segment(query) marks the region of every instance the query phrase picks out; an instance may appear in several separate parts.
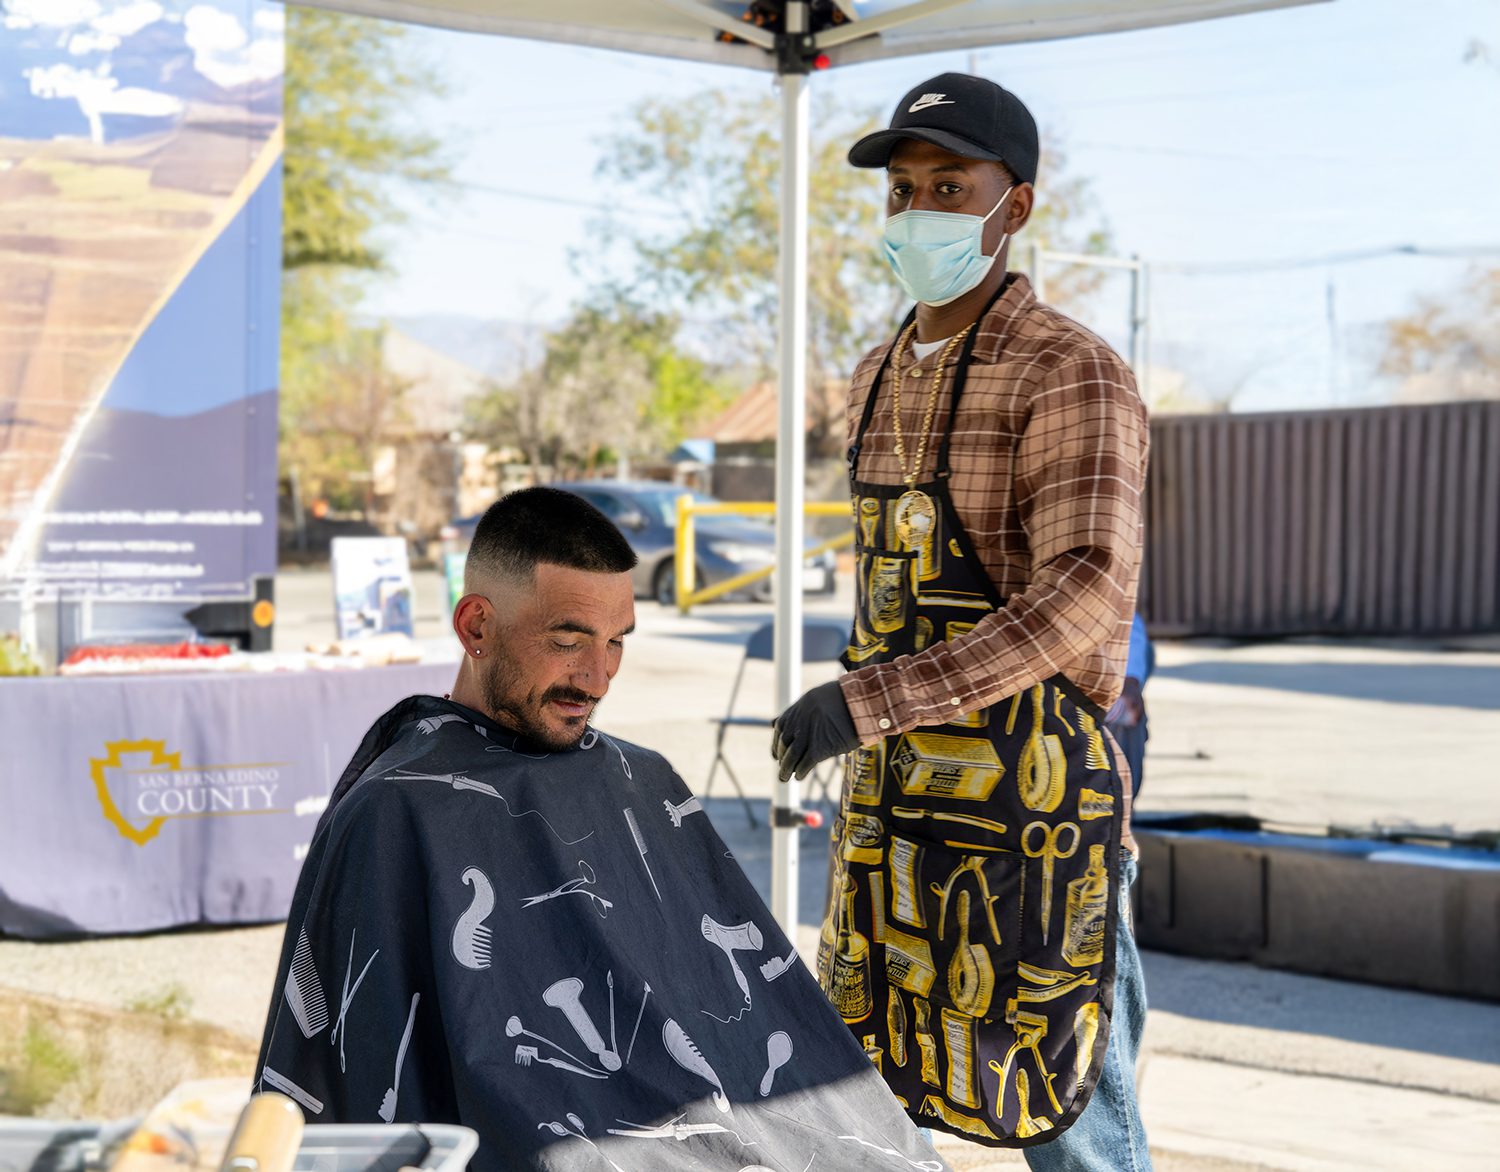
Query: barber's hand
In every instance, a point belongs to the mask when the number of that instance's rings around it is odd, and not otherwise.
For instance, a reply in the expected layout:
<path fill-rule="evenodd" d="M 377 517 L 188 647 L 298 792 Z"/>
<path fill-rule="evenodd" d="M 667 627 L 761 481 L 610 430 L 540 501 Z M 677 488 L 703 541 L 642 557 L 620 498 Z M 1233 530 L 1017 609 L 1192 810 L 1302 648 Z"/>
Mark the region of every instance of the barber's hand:
<path fill-rule="evenodd" d="M 784 782 L 794 775 L 803 778 L 823 761 L 858 748 L 860 741 L 838 682 L 832 681 L 813 688 L 784 712 L 773 724 L 772 754 L 779 762 L 779 780 Z"/>
<path fill-rule="evenodd" d="M 1106 716 L 1106 723 L 1120 724 L 1126 727 L 1134 727 L 1139 725 L 1144 716 L 1144 702 L 1141 682 L 1132 677 L 1126 677 L 1123 683 L 1122 693 L 1112 706 Z"/>

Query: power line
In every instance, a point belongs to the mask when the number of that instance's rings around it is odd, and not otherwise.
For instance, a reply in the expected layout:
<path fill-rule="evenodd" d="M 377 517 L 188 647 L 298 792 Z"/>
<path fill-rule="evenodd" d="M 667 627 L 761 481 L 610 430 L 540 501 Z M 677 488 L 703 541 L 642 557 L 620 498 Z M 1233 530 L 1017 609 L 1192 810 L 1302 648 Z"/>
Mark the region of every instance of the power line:
<path fill-rule="evenodd" d="M 1210 159 L 1243 162 L 1255 162 L 1269 158 L 1321 163 L 1352 164 L 1361 161 L 1353 157 L 1321 154 L 1268 151 L 1238 152 L 1111 143 L 1088 140 L 1067 140 L 1063 145 L 1070 151 L 1075 148 L 1120 153 Z"/>
<path fill-rule="evenodd" d="M 1253 260 L 1195 264 L 1150 261 L 1149 266 L 1153 273 L 1200 274 L 1225 274 L 1287 270 L 1353 263 L 1393 256 L 1412 256 L 1445 259 L 1478 259 L 1486 257 L 1500 257 L 1500 244 L 1435 247 L 1406 244 L 1330 253 L 1315 256 L 1274 260 Z"/>
<path fill-rule="evenodd" d="M 448 180 L 452 185 L 463 189 L 506 198 L 556 205 L 560 205 L 602 212 L 626 211 L 636 214 L 663 219 L 680 219 L 678 214 L 664 210 L 622 204 L 617 202 L 594 201 L 505 187 L 465 180 Z"/>

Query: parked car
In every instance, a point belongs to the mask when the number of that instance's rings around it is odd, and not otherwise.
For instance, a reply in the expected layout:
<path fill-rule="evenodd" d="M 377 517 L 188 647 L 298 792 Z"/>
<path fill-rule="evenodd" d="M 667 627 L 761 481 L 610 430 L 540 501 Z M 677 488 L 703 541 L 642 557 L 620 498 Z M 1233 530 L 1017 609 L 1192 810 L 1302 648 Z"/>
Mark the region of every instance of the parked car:
<path fill-rule="evenodd" d="M 675 601 L 676 571 L 675 563 L 677 499 L 686 494 L 703 503 L 714 503 L 712 497 L 660 482 L 592 481 L 553 484 L 594 504 L 619 527 L 640 560 L 633 574 L 636 595 L 650 597 L 667 606 Z M 768 521 L 750 517 L 710 516 L 697 518 L 694 524 L 696 581 L 700 589 L 773 564 L 775 553 L 774 529 Z M 804 562 L 803 585 L 807 593 L 832 594 L 835 587 L 835 555 L 826 551 Z M 479 515 L 455 521 L 444 534 L 460 548 L 466 548 L 479 521 Z M 770 576 L 724 597 L 768 601 L 773 588 Z M 820 543 L 809 538 L 808 549 Z"/>

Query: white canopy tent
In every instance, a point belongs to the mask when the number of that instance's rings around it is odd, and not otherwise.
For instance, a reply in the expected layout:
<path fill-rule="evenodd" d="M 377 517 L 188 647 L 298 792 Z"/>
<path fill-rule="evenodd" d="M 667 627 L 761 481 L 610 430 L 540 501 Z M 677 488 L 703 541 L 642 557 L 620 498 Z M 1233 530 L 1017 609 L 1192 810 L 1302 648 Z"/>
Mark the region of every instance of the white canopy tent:
<path fill-rule="evenodd" d="M 742 19 L 750 4 L 740 0 L 298 0 L 305 4 L 398 21 L 769 71 L 779 75 L 781 94 L 780 289 L 778 322 L 779 376 L 776 483 L 775 706 L 779 712 L 801 695 L 802 606 L 799 551 L 803 549 L 806 379 L 808 75 L 818 69 L 911 55 L 1146 28 L 1306 4 L 1317 0 L 834 0 L 828 5 L 806 0 L 773 0 L 753 6 L 775 18 L 763 27 Z M 794 781 L 778 787 L 772 817 L 772 912 L 793 939 L 797 920 L 799 784 Z"/>

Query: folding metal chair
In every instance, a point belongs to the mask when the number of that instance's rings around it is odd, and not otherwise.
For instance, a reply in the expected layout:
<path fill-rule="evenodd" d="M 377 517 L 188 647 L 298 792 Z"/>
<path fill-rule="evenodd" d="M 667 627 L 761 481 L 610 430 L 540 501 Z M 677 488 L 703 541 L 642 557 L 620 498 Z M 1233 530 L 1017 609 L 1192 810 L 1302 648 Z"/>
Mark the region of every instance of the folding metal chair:
<path fill-rule="evenodd" d="M 714 758 L 703 793 L 704 798 L 709 796 L 721 763 L 743 804 L 752 829 L 758 825 L 753 809 L 724 751 L 727 730 L 732 727 L 770 729 L 774 717 L 735 715 L 734 708 L 747 666 L 751 660 L 772 661 L 774 657 L 774 622 L 768 622 L 752 632 L 746 643 L 745 652 L 733 685 L 725 716 L 710 719 L 718 727 Z M 849 620 L 815 617 L 803 619 L 803 664 L 838 661 L 847 648 L 852 624 Z M 819 766 L 809 779 L 820 787 L 823 802 L 831 802 L 829 791 L 833 780 L 841 776 L 842 757 Z"/>

